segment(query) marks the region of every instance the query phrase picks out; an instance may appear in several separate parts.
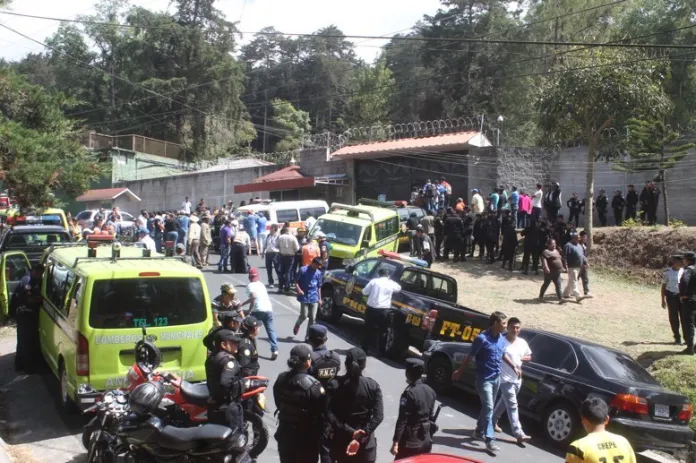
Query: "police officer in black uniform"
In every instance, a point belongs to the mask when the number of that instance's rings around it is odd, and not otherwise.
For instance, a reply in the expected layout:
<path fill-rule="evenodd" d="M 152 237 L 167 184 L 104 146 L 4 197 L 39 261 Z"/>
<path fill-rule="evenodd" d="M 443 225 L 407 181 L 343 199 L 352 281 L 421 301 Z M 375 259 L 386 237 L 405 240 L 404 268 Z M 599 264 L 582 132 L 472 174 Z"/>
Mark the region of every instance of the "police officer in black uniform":
<path fill-rule="evenodd" d="M 10 300 L 10 315 L 15 314 L 17 325 L 17 342 L 15 358 L 15 370 L 30 373 L 34 372 L 40 362 L 39 338 L 38 334 L 39 324 L 39 313 L 41 306 L 41 287 L 43 268 L 40 264 L 32 268 L 31 272 L 24 276 L 16 288 Z"/>
<path fill-rule="evenodd" d="M 397 460 L 430 452 L 432 445 L 432 436 L 437 428 L 433 420 L 433 416 L 436 394 L 432 388 L 423 382 L 424 364 L 420 359 L 408 358 L 405 372 L 408 385 L 401 396 L 399 412 L 394 434 L 391 452 Z"/>
<path fill-rule="evenodd" d="M 214 338 L 214 350 L 207 359 L 205 364 L 207 384 L 210 394 L 208 405 L 208 418 L 211 423 L 227 425 L 234 431 L 242 429 L 244 425 L 243 412 L 239 399 L 245 390 L 244 381 L 241 375 L 241 367 L 235 356 L 242 338 L 239 334 L 227 329 L 223 329 L 216 332 Z"/>
<path fill-rule="evenodd" d="M 348 352 L 345 359 L 346 375 L 337 378 L 337 389 L 332 395 L 329 417 L 335 434 L 332 444 L 332 458 L 339 463 L 375 463 L 377 455 L 377 445 L 374 433 L 383 419 L 383 401 L 382 394 L 379 384 L 371 378 L 361 375 L 366 365 L 366 354 L 361 348 L 351 348 Z"/>
<path fill-rule="evenodd" d="M 300 344 L 292 349 L 287 363 L 291 370 L 281 373 L 278 377 L 273 388 L 274 399 L 278 408 L 277 412 L 279 423 L 275 438 L 278 444 L 278 451 L 281 463 L 316 463 L 319 456 L 319 444 L 323 431 L 324 413 L 326 409 L 326 396 L 324 388 L 318 380 L 307 374 L 312 364 L 311 356 L 312 350 L 308 345 Z"/>
<path fill-rule="evenodd" d="M 260 367 L 258 360 L 259 357 L 256 342 L 256 338 L 258 335 L 261 322 L 252 316 L 247 316 L 241 324 L 241 334 L 242 338 L 238 350 L 237 357 L 242 369 L 242 377 L 257 376 Z"/>
<path fill-rule="evenodd" d="M 325 326 L 318 324 L 314 324 L 309 327 L 307 342 L 311 345 L 313 350 L 311 354 L 312 362 L 310 374 L 322 383 L 327 395 L 327 405 L 332 399 L 332 395 L 337 386 L 336 377 L 340 369 L 341 362 L 340 357 L 337 353 L 328 349 L 326 345 L 328 331 Z M 331 444 L 330 442 L 332 431 L 329 420 L 325 421 L 324 432 L 320 446 L 320 459 L 321 463 L 331 463 Z"/>
<path fill-rule="evenodd" d="M 696 253 L 692 252 L 688 252 L 684 254 L 684 262 L 685 266 L 682 277 L 679 284 L 680 290 L 680 297 L 682 301 L 682 311 L 681 318 L 683 326 L 682 327 L 687 347 L 682 353 L 689 355 L 694 355 L 694 336 L 696 317 Z"/>

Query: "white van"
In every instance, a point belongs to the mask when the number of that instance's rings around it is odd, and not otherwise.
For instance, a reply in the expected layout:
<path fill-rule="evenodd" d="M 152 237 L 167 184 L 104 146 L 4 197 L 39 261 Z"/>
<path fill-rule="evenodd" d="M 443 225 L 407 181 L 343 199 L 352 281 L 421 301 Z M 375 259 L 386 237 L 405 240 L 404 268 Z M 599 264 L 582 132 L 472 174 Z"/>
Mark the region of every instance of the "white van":
<path fill-rule="evenodd" d="M 269 230 L 271 225 L 278 224 L 289 223 L 291 232 L 296 233 L 296 231 L 307 219 L 311 215 L 315 219 L 327 213 L 329 209 L 327 202 L 322 200 L 311 200 L 285 201 L 277 202 L 270 200 L 259 200 L 259 201 L 237 208 L 236 212 L 242 214 L 239 218 L 240 224 L 243 224 L 243 216 L 250 211 L 254 213 L 262 212 L 266 216 L 267 220 L 266 228 Z"/>

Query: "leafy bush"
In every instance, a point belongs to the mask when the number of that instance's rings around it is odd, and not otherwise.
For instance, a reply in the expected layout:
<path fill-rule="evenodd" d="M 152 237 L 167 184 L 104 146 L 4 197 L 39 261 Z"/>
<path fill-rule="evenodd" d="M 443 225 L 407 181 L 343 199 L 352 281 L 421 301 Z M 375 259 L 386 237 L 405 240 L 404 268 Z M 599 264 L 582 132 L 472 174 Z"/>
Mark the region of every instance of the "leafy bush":
<path fill-rule="evenodd" d="M 688 226 L 681 220 L 677 219 L 670 219 L 669 224 L 670 227 L 676 228 L 680 228 Z"/>
<path fill-rule="evenodd" d="M 640 221 L 635 220 L 631 218 L 632 219 L 627 219 L 622 222 L 622 226 L 625 227 L 639 227 L 643 225 Z"/>

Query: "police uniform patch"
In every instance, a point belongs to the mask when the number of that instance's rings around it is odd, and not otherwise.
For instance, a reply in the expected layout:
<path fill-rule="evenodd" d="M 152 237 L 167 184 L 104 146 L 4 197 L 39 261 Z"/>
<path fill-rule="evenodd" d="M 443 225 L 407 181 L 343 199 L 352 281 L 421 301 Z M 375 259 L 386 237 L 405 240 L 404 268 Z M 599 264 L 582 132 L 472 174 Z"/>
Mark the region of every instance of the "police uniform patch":
<path fill-rule="evenodd" d="M 320 393 L 323 394 L 325 394 L 325 389 L 322 387 L 318 388 L 320 389 Z"/>
<path fill-rule="evenodd" d="M 249 356 L 250 355 L 250 351 L 249 349 L 245 349 L 243 352 L 244 357 L 245 356 Z"/>
<path fill-rule="evenodd" d="M 235 368 L 235 366 L 236 366 L 234 361 L 230 361 L 226 364 L 226 368 L 231 370 Z"/>
<path fill-rule="evenodd" d="M 405 397 L 403 398 L 401 398 L 400 403 L 401 406 L 406 406 L 408 401 L 407 400 Z"/>

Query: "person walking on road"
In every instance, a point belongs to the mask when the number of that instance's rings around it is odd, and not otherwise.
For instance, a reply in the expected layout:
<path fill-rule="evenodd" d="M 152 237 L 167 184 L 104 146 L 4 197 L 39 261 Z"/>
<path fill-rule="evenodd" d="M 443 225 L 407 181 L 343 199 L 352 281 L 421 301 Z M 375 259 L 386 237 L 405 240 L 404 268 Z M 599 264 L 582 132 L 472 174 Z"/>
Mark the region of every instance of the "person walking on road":
<path fill-rule="evenodd" d="M 384 350 L 386 339 L 386 333 L 388 325 L 388 312 L 391 308 L 392 295 L 401 291 L 401 286 L 389 278 L 388 268 L 380 268 L 378 272 L 378 278 L 371 280 L 362 290 L 363 295 L 368 296 L 366 313 L 365 314 L 365 333 L 362 342 L 362 348 L 367 354 L 374 343 L 374 338 L 377 337 L 378 341 L 378 353 L 382 354 Z"/>
<path fill-rule="evenodd" d="M 495 443 L 493 416 L 494 405 L 500 386 L 500 377 L 505 347 L 505 340 L 502 335 L 507 329 L 507 317 L 504 313 L 497 311 L 491 314 L 489 318 L 489 328 L 477 336 L 471 346 L 469 354 L 465 357 L 457 370 L 453 374 L 453 381 L 458 381 L 467 368 L 470 362 L 475 358 L 476 368 L 476 388 L 482 405 L 473 438 L 485 439 L 487 451 L 495 454 L 501 450 Z"/>
<path fill-rule="evenodd" d="M 521 322 L 517 317 L 511 317 L 507 325 L 507 334 L 504 338 L 505 349 L 504 360 L 501 371 L 500 390 L 501 394 L 495 406 L 493 416 L 494 427 L 496 432 L 502 432 L 497 423 L 506 409 L 511 427 L 513 435 L 519 444 L 532 438 L 525 434 L 520 423 L 517 396 L 520 390 L 522 382 L 522 363 L 531 360 L 532 352 L 525 340 L 519 336 L 521 329 Z"/>
<path fill-rule="evenodd" d="M 201 261 L 201 264 L 204 268 L 209 266 L 209 249 L 213 242 L 210 224 L 209 225 L 210 218 L 208 215 L 204 215 L 201 219 L 201 236 L 199 248 L 199 253 Z"/>
<path fill-rule="evenodd" d="M 405 373 L 408 386 L 401 395 L 399 411 L 392 443 L 391 453 L 398 460 L 431 452 L 432 447 L 432 436 L 436 429 L 433 419 L 436 394 L 434 390 L 423 382 L 424 363 L 421 359 L 408 358 Z"/>
<path fill-rule="evenodd" d="M 682 329 L 687 347 L 682 353 L 689 355 L 694 355 L 694 327 L 696 312 L 696 253 L 690 252 L 684 253 L 684 263 L 685 267 L 681 277 L 679 286 L 682 305 L 682 315 L 681 313 Z"/>
<path fill-rule="evenodd" d="M 274 280 L 273 273 L 274 269 L 279 281 L 280 281 L 280 262 L 278 242 L 279 238 L 278 229 L 278 224 L 273 224 L 263 246 L 263 255 L 267 272 L 268 280 L 268 286 L 271 287 L 274 285 Z"/>
<path fill-rule="evenodd" d="M 218 273 L 229 272 L 229 261 L 231 249 L 232 237 L 232 229 L 230 220 L 225 220 L 223 226 L 220 230 L 219 237 L 220 255 L 220 259 L 218 263 Z"/>
<path fill-rule="evenodd" d="M 309 327 L 313 325 L 315 321 L 318 304 L 321 300 L 321 285 L 323 277 L 323 273 L 321 270 L 322 261 L 319 257 L 315 257 L 310 264 L 302 267 L 298 272 L 295 284 L 295 288 L 298 294 L 297 299 L 300 304 L 300 312 L 293 329 L 293 335 L 297 335 L 301 326 L 307 318 L 309 320 L 305 337 L 309 337 Z"/>
<path fill-rule="evenodd" d="M 241 304 L 241 308 L 250 304 L 251 310 L 249 315 L 253 316 L 263 324 L 268 336 L 271 349 L 271 360 L 276 360 L 278 356 L 278 349 L 277 338 L 274 326 L 274 317 L 272 305 L 265 286 L 259 279 L 258 270 L 255 268 L 251 268 L 248 274 L 250 282 L 246 288 L 247 300 Z"/>
<path fill-rule="evenodd" d="M 301 249 L 296 238 L 291 234 L 289 232 L 288 228 L 283 227 L 279 238 L 278 239 L 278 245 L 280 256 L 280 267 L 278 293 L 286 292 L 290 290 L 290 284 L 292 280 L 291 276 L 296 253 Z"/>
<path fill-rule="evenodd" d="M 609 421 L 609 408 L 604 400 L 598 397 L 589 397 L 582 402 L 580 409 L 580 417 L 584 428 L 588 435 L 571 443 L 566 453 L 566 463 L 602 463 L 609 462 L 636 463 L 635 453 L 627 439 L 620 435 L 606 431 L 606 426 Z"/>
<path fill-rule="evenodd" d="M 568 271 L 568 280 L 563 293 L 563 298 L 560 302 L 565 302 L 575 297 L 576 302 L 581 302 L 584 298 L 580 293 L 578 287 L 578 282 L 580 271 L 588 265 L 584 253 L 583 249 L 579 242 L 579 237 L 577 232 L 574 230 L 570 233 L 571 241 L 564 246 L 562 255 L 564 268 Z"/>
<path fill-rule="evenodd" d="M 544 274 L 544 281 L 540 289 L 539 300 L 543 303 L 545 293 L 551 283 L 553 283 L 559 303 L 562 301 L 562 287 L 561 276 L 563 268 L 563 263 L 562 258 L 556 246 L 556 242 L 553 238 L 548 241 L 547 247 L 542 253 L 542 267 Z"/>
<path fill-rule="evenodd" d="M 680 345 L 682 338 L 680 334 L 680 315 L 682 311 L 682 303 L 679 291 L 679 283 L 684 272 L 682 267 L 683 261 L 683 256 L 679 255 L 673 255 L 670 259 L 668 268 L 662 273 L 661 296 L 661 307 L 668 310 L 668 316 L 674 339 L 675 345 Z"/>
<path fill-rule="evenodd" d="M 190 218 L 190 225 L 187 239 L 188 241 L 188 255 L 192 257 L 194 265 L 198 268 L 202 268 L 202 260 L 200 254 L 201 228 L 199 224 L 199 218 L 193 214 Z"/>

